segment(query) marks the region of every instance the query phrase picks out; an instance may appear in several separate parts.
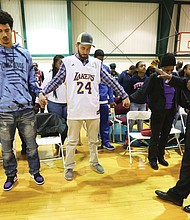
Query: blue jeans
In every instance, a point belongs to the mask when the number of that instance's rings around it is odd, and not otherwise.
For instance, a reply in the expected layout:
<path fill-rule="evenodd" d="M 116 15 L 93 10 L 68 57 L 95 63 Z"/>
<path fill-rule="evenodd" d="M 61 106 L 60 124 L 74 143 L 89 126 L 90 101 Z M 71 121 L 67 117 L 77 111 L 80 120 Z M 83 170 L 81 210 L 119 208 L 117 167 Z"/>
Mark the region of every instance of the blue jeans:
<path fill-rule="evenodd" d="M 5 170 L 5 174 L 9 177 L 12 177 L 16 175 L 17 171 L 17 162 L 15 156 L 13 152 L 13 143 L 15 135 L 16 127 L 22 135 L 26 143 L 27 147 L 26 152 L 27 152 L 29 168 L 29 172 L 32 176 L 33 175 L 39 172 L 40 167 L 40 163 L 37 146 L 36 140 L 36 117 L 34 112 L 33 109 L 27 109 L 15 112 L 0 113 L 0 139 L 2 144 L 2 148 L 3 166 Z"/>
<path fill-rule="evenodd" d="M 63 103 L 57 103 L 50 101 L 48 101 L 48 107 L 47 105 L 48 112 L 52 113 L 56 113 L 57 114 L 66 120 L 67 118 L 67 107 L 66 103 L 62 104 Z"/>

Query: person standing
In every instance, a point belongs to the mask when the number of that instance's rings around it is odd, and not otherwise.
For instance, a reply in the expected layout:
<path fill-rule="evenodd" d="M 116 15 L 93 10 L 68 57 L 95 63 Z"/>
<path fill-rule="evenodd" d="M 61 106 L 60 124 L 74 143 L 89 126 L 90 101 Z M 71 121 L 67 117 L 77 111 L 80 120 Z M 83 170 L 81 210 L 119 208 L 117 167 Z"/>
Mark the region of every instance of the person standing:
<path fill-rule="evenodd" d="M 130 90 L 130 85 L 129 83 L 131 78 L 135 72 L 136 70 L 136 66 L 132 65 L 128 68 L 130 69 L 128 70 L 121 71 L 123 72 L 119 75 L 118 80 L 118 81 L 123 88 L 124 88 L 125 92 L 129 94 Z"/>
<path fill-rule="evenodd" d="M 146 69 L 146 64 L 142 61 L 140 61 L 136 63 L 136 72 L 131 78 L 129 82 L 130 88 L 129 92 L 128 93 L 129 95 L 135 92 L 140 89 L 143 85 L 145 81 L 147 78 L 146 73 L 145 75 Z M 145 97 L 146 98 L 142 98 L 141 102 L 135 103 L 137 102 L 131 102 L 130 112 L 131 111 L 146 111 L 147 98 Z M 141 131 L 143 127 L 143 121 L 141 120 L 137 120 L 137 127 L 138 131 Z M 131 119 L 129 127 L 129 131 L 131 131 L 132 130 L 135 123 L 135 121 Z"/>
<path fill-rule="evenodd" d="M 101 144 L 101 148 L 104 148 L 111 151 L 115 149 L 110 143 L 109 136 L 109 109 L 108 102 L 111 108 L 112 106 L 112 108 L 116 105 L 114 101 L 113 92 L 113 90 L 106 85 L 106 84 L 102 82 L 99 84 L 100 102 L 100 130 Z M 102 65 L 106 70 L 106 71 L 110 73 L 109 67 L 104 64 L 103 63 L 104 55 L 104 51 L 100 49 L 97 49 L 94 54 L 94 57 L 102 61 Z"/>
<path fill-rule="evenodd" d="M 117 80 L 118 80 L 119 74 L 116 70 L 116 64 L 114 63 L 112 63 L 108 66 L 110 66 L 111 75 Z"/>
<path fill-rule="evenodd" d="M 43 90 L 44 95 L 45 95 L 54 90 L 64 82 L 66 82 L 67 94 L 67 108 L 68 117 L 67 115 L 68 132 L 66 148 L 65 173 L 65 180 L 73 180 L 73 170 L 76 164 L 74 159 L 75 151 L 79 138 L 79 133 L 83 123 L 85 120 L 87 129 L 90 154 L 90 165 L 92 169 L 101 174 L 104 173 L 104 168 L 99 164 L 97 146 L 97 141 L 98 137 L 100 116 L 99 107 L 99 85 L 102 80 L 107 85 L 117 92 L 119 96 L 123 99 L 123 105 L 127 108 L 129 107 L 130 103 L 128 96 L 116 80 L 108 74 L 104 68 L 103 70 L 101 61 L 93 57 L 89 56 L 90 51 L 93 44 L 93 38 L 89 33 L 83 32 L 78 36 L 76 44 L 77 51 L 74 55 L 66 57 L 62 60 L 63 62 L 57 74 Z M 46 103 L 46 96 L 41 97 L 41 103 Z"/>
<path fill-rule="evenodd" d="M 44 75 L 43 71 L 39 70 L 38 68 L 38 64 L 35 62 L 34 61 L 33 65 L 35 73 L 36 78 L 39 86 L 41 86 L 44 79 Z"/>
<path fill-rule="evenodd" d="M 31 176 L 37 184 L 44 184 L 44 179 L 40 174 L 40 162 L 35 137 L 36 139 L 36 117 L 33 109 L 32 98 L 29 91 L 33 92 L 38 96 L 42 90 L 38 86 L 33 68 L 31 56 L 27 50 L 23 48 L 18 44 L 13 44 L 12 37 L 13 19 L 10 14 L 0 9 L 0 138 L 2 146 L 2 151 L 3 165 L 7 178 L 3 187 L 5 191 L 11 190 L 17 179 L 17 163 L 16 158 L 13 152 L 13 143 L 16 127 L 24 138 L 27 146 L 27 152 L 29 168 L 29 172 Z"/>
<path fill-rule="evenodd" d="M 155 170 L 159 170 L 158 163 L 164 166 L 169 166 L 168 162 L 164 159 L 165 151 L 165 147 L 168 141 L 168 138 L 172 125 L 177 108 L 176 92 L 174 88 L 167 84 L 165 80 L 158 78 L 158 71 L 150 75 L 145 81 L 142 87 L 134 93 L 129 96 L 132 102 L 140 103 L 141 99 L 144 97 L 148 97 L 148 105 L 151 111 L 151 127 L 152 133 L 149 144 L 148 153 L 148 157 L 151 168 Z M 171 75 L 173 72 L 176 61 L 175 56 L 171 53 L 165 53 L 161 61 L 161 69 Z"/>
<path fill-rule="evenodd" d="M 158 71 L 160 75 L 158 77 L 162 78 L 166 80 L 170 86 L 172 86 L 181 90 L 185 93 L 185 97 L 179 96 L 179 104 L 183 106 L 186 110 L 188 114 L 187 117 L 186 127 L 185 138 L 185 149 L 183 155 L 180 171 L 179 178 L 175 186 L 171 187 L 167 192 L 164 192 L 160 190 L 156 190 L 155 192 L 156 194 L 160 199 L 168 201 L 178 206 L 182 206 L 185 199 L 189 196 L 190 192 L 190 82 L 189 78 L 181 78 L 176 76 L 172 76 L 165 71 L 160 70 L 156 70 Z M 185 212 L 186 212 L 190 213 L 190 205 L 188 205 L 183 208 Z"/>
<path fill-rule="evenodd" d="M 36 79 L 38 83 L 38 84 L 41 88 L 42 83 L 44 80 L 44 75 L 43 71 L 42 71 L 38 69 L 38 65 L 35 61 L 33 64 L 33 66 L 35 73 Z M 38 108 L 38 112 L 40 109 L 40 113 L 44 113 L 45 109 L 40 107 L 37 102 L 36 104 L 35 102 L 36 111 Z"/>
<path fill-rule="evenodd" d="M 66 88 L 65 84 L 62 84 L 60 87 L 48 94 L 48 103 L 47 108 L 48 112 L 57 114 L 61 117 L 65 119 L 66 122 L 67 118 L 67 112 L 66 93 Z M 45 78 L 43 82 L 41 87 L 44 88 L 58 72 L 62 63 L 62 59 L 65 57 L 62 55 L 55 55 L 53 59 L 52 69 L 46 74 L 45 73 Z M 62 140 L 62 144 L 63 144 L 67 136 L 67 129 L 65 129 L 65 130 L 61 135 Z M 59 145 L 56 145 L 55 148 L 56 149 L 55 156 L 58 156 L 59 154 L 59 149 L 60 151 Z"/>

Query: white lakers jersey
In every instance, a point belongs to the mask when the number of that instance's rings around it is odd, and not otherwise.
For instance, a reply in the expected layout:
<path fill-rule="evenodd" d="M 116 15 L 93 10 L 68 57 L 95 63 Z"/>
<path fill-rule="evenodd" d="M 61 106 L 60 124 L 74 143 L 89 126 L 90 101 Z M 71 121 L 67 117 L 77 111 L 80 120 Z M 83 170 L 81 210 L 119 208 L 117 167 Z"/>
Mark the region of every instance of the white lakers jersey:
<path fill-rule="evenodd" d="M 77 58 L 73 55 L 63 59 L 63 63 L 65 64 L 66 70 L 66 81 L 65 79 L 67 91 L 68 115 L 68 119 L 78 120 L 87 119 L 94 119 L 99 118 L 99 89 L 100 77 L 101 61 L 93 57 L 89 57 L 89 62 L 84 66 L 82 62 Z"/>

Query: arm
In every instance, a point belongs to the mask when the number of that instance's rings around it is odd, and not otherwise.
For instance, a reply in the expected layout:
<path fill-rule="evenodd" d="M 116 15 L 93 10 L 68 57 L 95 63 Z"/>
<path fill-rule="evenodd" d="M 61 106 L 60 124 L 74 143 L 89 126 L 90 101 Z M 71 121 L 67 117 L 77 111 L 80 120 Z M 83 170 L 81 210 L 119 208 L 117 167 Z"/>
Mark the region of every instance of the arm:
<path fill-rule="evenodd" d="M 172 76 L 171 80 L 167 83 L 170 85 L 170 86 L 184 90 L 187 90 L 188 88 L 188 84 L 189 80 L 186 78 L 181 78 L 177 76 Z"/>
<path fill-rule="evenodd" d="M 100 72 L 100 76 L 103 83 L 104 82 L 107 86 L 112 88 L 116 93 L 116 94 L 122 98 L 122 103 L 124 107 L 129 108 L 130 104 L 130 99 L 129 101 L 128 95 L 124 90 L 122 86 L 118 83 L 118 81 L 113 78 L 106 70 L 106 69 L 102 67 Z"/>
<path fill-rule="evenodd" d="M 44 80 L 44 75 L 43 71 L 41 71 L 42 79 L 42 83 Z"/>
<path fill-rule="evenodd" d="M 63 62 L 58 72 L 47 85 L 43 88 L 42 92 L 44 93 L 42 94 L 47 94 L 55 90 L 64 82 L 65 82 L 66 74 L 66 69 L 64 64 Z"/>
<path fill-rule="evenodd" d="M 29 71 L 29 75 L 28 82 L 30 94 L 35 94 L 35 97 L 39 97 L 39 103 L 41 107 L 41 108 L 45 108 L 45 106 L 47 103 L 47 98 L 43 95 L 42 90 L 38 85 L 35 75 L 35 73 L 33 67 L 34 66 L 31 66 Z"/>
<path fill-rule="evenodd" d="M 154 85 L 154 82 L 157 77 L 157 75 L 155 72 L 154 74 L 150 74 L 152 75 L 146 79 L 142 87 L 130 95 L 130 99 L 131 101 L 136 103 L 140 103 L 140 99 L 141 101 L 143 97 L 144 98 L 148 96 L 148 95 L 151 91 Z"/>
<path fill-rule="evenodd" d="M 121 73 L 118 78 L 118 80 L 119 84 L 123 86 L 123 73 Z"/>
<path fill-rule="evenodd" d="M 108 92 L 109 102 L 114 102 L 113 91 L 109 86 L 108 88 Z"/>
<path fill-rule="evenodd" d="M 108 94 L 109 100 L 108 101 L 110 105 L 111 108 L 113 108 L 117 105 L 116 104 L 114 101 L 113 90 L 112 89 L 108 87 Z"/>
<path fill-rule="evenodd" d="M 45 95 L 57 89 L 65 80 L 66 76 L 66 71 L 65 66 L 62 62 L 62 64 L 58 72 L 52 80 L 44 87 L 42 91 L 39 95 L 39 104 L 42 106 L 40 107 L 44 108 L 46 104 L 47 106 L 47 97 Z"/>
<path fill-rule="evenodd" d="M 32 59 L 30 56 L 28 60 L 29 61 L 28 68 L 28 83 L 29 91 L 30 93 L 34 93 L 37 97 L 41 91 L 41 88 L 40 88 L 36 79 L 35 73 L 33 68 Z"/>
<path fill-rule="evenodd" d="M 186 78 L 182 78 L 178 76 L 175 76 L 171 74 L 167 74 L 167 73 L 159 69 L 156 69 L 157 71 L 160 75 L 158 75 L 158 78 L 166 79 L 168 84 L 173 87 L 184 90 L 188 90 L 186 89 L 190 90 L 190 80 L 189 80 Z"/>

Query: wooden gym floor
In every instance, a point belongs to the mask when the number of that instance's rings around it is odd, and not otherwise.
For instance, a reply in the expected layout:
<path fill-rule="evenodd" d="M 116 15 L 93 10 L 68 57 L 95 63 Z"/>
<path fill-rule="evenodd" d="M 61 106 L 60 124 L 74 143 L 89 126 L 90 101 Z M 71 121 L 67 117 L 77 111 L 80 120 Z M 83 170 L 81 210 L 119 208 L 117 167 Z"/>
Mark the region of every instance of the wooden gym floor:
<path fill-rule="evenodd" d="M 160 200 L 156 196 L 154 192 L 157 188 L 166 191 L 170 187 L 174 186 L 178 178 L 181 160 L 181 157 L 177 151 L 173 150 L 166 152 L 166 158 L 170 165 L 167 167 L 160 166 L 159 170 L 155 171 L 150 168 L 144 155 L 138 155 L 133 157 L 133 164 L 129 165 L 129 159 L 128 155 L 123 155 L 124 151 L 121 144 L 114 144 L 116 150 L 112 152 L 105 150 L 100 150 L 99 155 L 100 163 L 105 167 L 105 174 L 98 174 L 91 170 L 89 163 L 89 153 L 87 145 L 87 138 L 82 134 L 82 146 L 77 147 L 76 160 L 77 164 L 74 170 L 74 180 L 69 182 L 64 179 L 64 172 L 61 160 L 44 162 L 41 162 L 41 173 L 45 179 L 45 184 L 41 186 L 35 184 L 28 174 L 28 166 L 26 158 L 20 154 L 20 142 L 17 137 L 18 178 L 16 185 L 12 190 L 7 192 L 3 191 L 2 187 L 6 178 L 1 161 L 0 166 L 0 183 L 1 187 L 0 192 L 0 217 L 4 220 L 39 220 L 43 219 L 60 220 L 116 220 L 139 220 L 143 219 L 148 220 L 173 220 L 177 219 L 184 220 L 190 218 L 190 214 L 185 213 L 182 208 Z M 184 205 L 190 204 L 190 198 L 184 201 Z M 40 153 L 43 157 L 44 148 L 40 147 Z M 50 152 L 52 147 L 49 147 Z"/>

